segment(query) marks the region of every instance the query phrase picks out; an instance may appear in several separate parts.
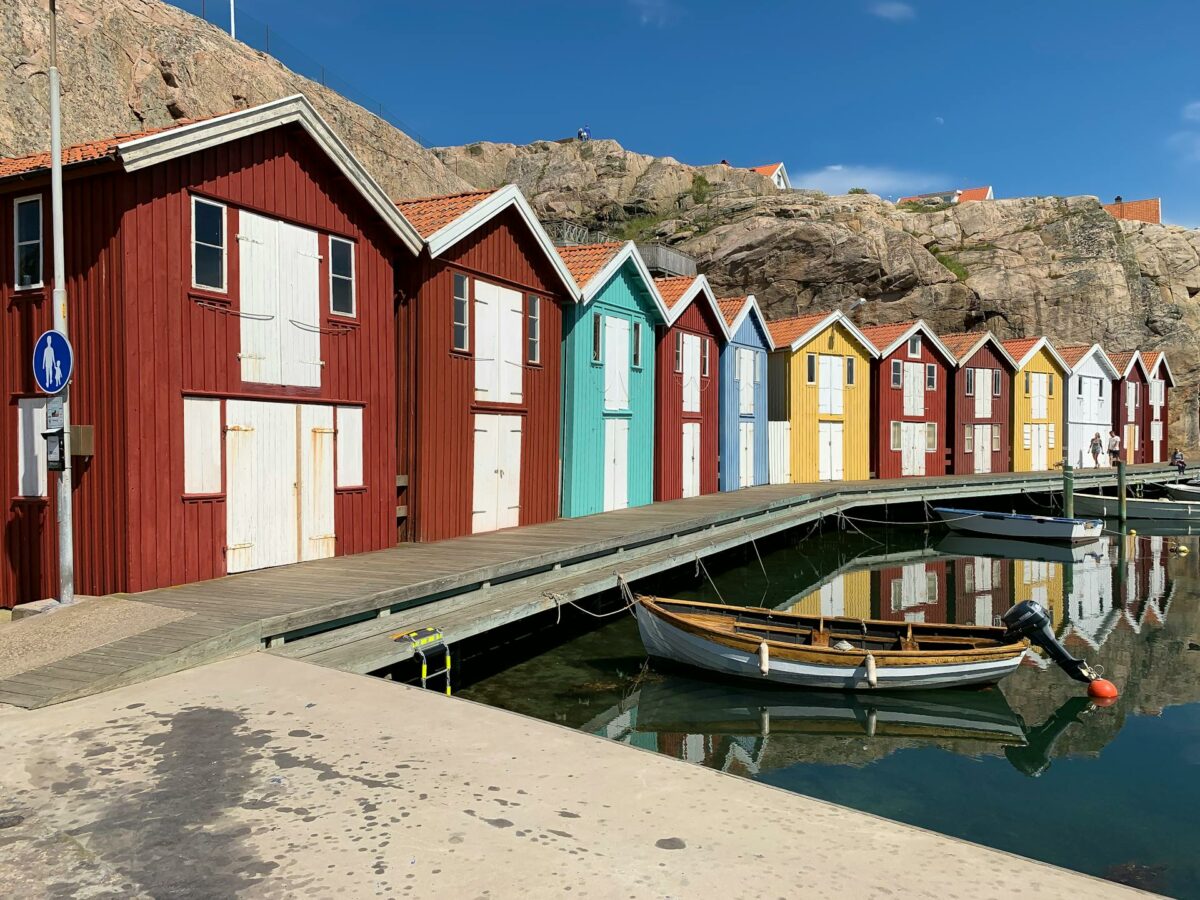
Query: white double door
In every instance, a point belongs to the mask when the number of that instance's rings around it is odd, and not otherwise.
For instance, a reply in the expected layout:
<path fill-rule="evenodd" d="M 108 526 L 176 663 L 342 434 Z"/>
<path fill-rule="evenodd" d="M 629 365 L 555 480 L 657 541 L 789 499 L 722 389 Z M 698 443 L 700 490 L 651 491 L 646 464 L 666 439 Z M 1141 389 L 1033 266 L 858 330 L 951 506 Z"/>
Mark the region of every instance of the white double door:
<path fill-rule="evenodd" d="M 629 466 L 629 420 L 624 418 L 606 418 L 604 422 L 604 483 L 603 506 L 604 511 L 628 508 Z"/>
<path fill-rule="evenodd" d="M 474 419 L 474 454 L 472 528 L 473 533 L 485 532 L 519 525 L 520 516 L 522 439 L 523 421 L 522 416 L 491 414 L 475 414 Z"/>
<path fill-rule="evenodd" d="M 1048 469 L 1049 424 L 1030 424 L 1030 467 L 1032 471 L 1044 471 Z"/>
<path fill-rule="evenodd" d="M 819 479 L 823 481 L 838 481 L 844 479 L 843 422 L 818 422 L 818 467 Z"/>
<path fill-rule="evenodd" d="M 523 298 L 520 292 L 477 279 L 474 283 L 474 356 L 475 398 L 477 402 L 500 403 L 519 403 L 523 400 L 524 356 L 524 313 Z"/>
<path fill-rule="evenodd" d="M 701 431 L 699 422 L 685 422 L 682 427 L 682 498 L 700 496 L 700 471 Z"/>
<path fill-rule="evenodd" d="M 240 371 L 242 381 L 319 388 L 323 366 L 320 343 L 321 323 L 319 292 L 320 258 L 317 232 L 242 210 L 239 214 L 239 283 Z"/>
<path fill-rule="evenodd" d="M 227 572 L 232 573 L 333 556 L 335 548 L 334 511 L 335 476 L 334 465 L 334 410 L 330 406 L 229 400 L 226 404 L 226 548 Z"/>
<path fill-rule="evenodd" d="M 751 421 L 741 421 L 739 425 L 739 488 L 754 486 L 755 482 L 755 423 Z"/>
<path fill-rule="evenodd" d="M 988 424 L 975 424 L 973 428 L 974 462 L 974 472 L 979 474 L 992 472 L 992 452 L 991 436 L 992 426 Z"/>
<path fill-rule="evenodd" d="M 901 422 L 900 426 L 901 438 L 901 476 L 920 476 L 925 474 L 926 440 L 926 423 Z"/>

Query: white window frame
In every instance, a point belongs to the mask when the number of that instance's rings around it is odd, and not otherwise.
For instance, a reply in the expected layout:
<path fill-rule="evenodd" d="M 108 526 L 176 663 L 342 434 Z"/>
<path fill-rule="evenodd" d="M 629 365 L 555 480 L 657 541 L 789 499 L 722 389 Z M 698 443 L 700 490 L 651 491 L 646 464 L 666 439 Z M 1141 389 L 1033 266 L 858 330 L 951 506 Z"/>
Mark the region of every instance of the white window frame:
<path fill-rule="evenodd" d="M 974 425 L 967 423 L 963 425 L 964 453 L 969 454 L 974 453 Z"/>
<path fill-rule="evenodd" d="M 707 337 L 702 337 L 702 360 L 701 377 L 709 378 L 710 370 L 710 339 Z"/>
<path fill-rule="evenodd" d="M 1002 395 L 1002 373 L 1000 369 L 993 369 L 993 381 L 992 390 L 993 396 L 998 397 Z"/>
<path fill-rule="evenodd" d="M 925 385 L 926 391 L 937 391 L 937 368 L 935 364 L 926 364 L 925 373 Z"/>
<path fill-rule="evenodd" d="M 938 424 L 935 422 L 925 422 L 925 433 L 925 453 L 936 453 L 938 449 Z"/>
<path fill-rule="evenodd" d="M 643 368 L 642 355 L 642 323 L 634 320 L 631 324 L 631 338 L 632 342 L 631 367 L 636 370 L 640 370 Z"/>
<path fill-rule="evenodd" d="M 890 450 L 899 452 L 902 448 L 902 435 L 901 422 L 896 420 L 890 421 L 890 433 L 889 438 Z"/>
<path fill-rule="evenodd" d="M 847 355 L 845 358 L 845 386 L 850 387 L 854 386 L 856 382 L 856 357 Z"/>
<path fill-rule="evenodd" d="M 762 372 L 762 362 L 764 355 L 761 351 L 752 351 L 754 355 L 754 384 L 761 384 Z"/>
<path fill-rule="evenodd" d="M 681 375 L 683 371 L 683 332 L 677 330 L 674 345 L 674 372 Z"/>
<path fill-rule="evenodd" d="M 48 496 L 47 450 L 44 435 L 48 397 L 24 397 L 17 400 L 18 422 L 15 432 L 17 443 L 16 457 L 18 470 L 17 491 L 19 496 L 25 498 L 44 498 Z M 36 493 L 26 492 L 25 485 L 31 478 L 35 483 Z M 33 433 L 26 434 L 27 423 Z M 31 456 L 26 455 L 27 448 L 32 452 Z"/>
<path fill-rule="evenodd" d="M 356 251 L 354 242 L 347 239 L 329 235 L 329 307 L 330 315 L 346 318 L 357 318 Z M 350 285 L 351 311 L 347 312 L 338 311 L 334 308 L 333 291 L 334 280 L 349 281 Z M 350 276 L 335 275 L 333 262 L 334 261 L 333 244 L 336 242 L 347 245 L 350 252 Z"/>
<path fill-rule="evenodd" d="M 16 197 L 13 202 L 13 285 L 15 291 L 25 291 L 41 289 L 45 284 L 44 204 L 41 194 Z M 21 247 L 33 245 L 34 241 L 19 242 L 19 211 L 22 205 L 36 201 L 38 209 L 38 231 L 36 242 L 38 249 L 38 278 L 36 283 L 23 286 L 17 285 L 20 251 Z"/>
<path fill-rule="evenodd" d="M 903 386 L 903 363 L 899 360 L 891 360 L 891 387 L 894 389 L 901 389 Z"/>
<path fill-rule="evenodd" d="M 965 395 L 973 397 L 975 394 L 976 386 L 975 371 L 973 368 L 967 367 L 965 370 Z"/>
<path fill-rule="evenodd" d="M 992 452 L 999 452 L 1001 449 L 1001 426 L 998 424 L 992 424 L 991 429 L 991 444 Z"/>
<path fill-rule="evenodd" d="M 335 490 L 360 489 L 366 487 L 365 456 L 365 409 L 359 406 L 336 406 L 335 411 L 335 444 L 337 455 L 335 470 Z M 358 443 L 353 447 L 343 435 L 351 433 L 349 428 L 343 428 L 343 419 L 357 419 Z M 353 478 L 354 473 L 358 475 L 357 479 Z"/>
<path fill-rule="evenodd" d="M 818 377 L 816 355 L 815 353 L 806 353 L 806 384 L 813 385 L 817 384 Z"/>
<path fill-rule="evenodd" d="M 591 361 L 593 365 L 602 365 L 604 356 L 603 353 L 603 317 L 601 313 L 597 312 L 592 315 L 592 345 Z"/>
<path fill-rule="evenodd" d="M 542 361 L 541 351 L 542 343 L 542 298 L 535 294 L 526 294 L 526 362 L 532 365 L 541 365 Z"/>
<path fill-rule="evenodd" d="M 1047 447 L 1052 449 L 1056 447 L 1056 424 L 1050 421 L 1047 425 Z"/>
<path fill-rule="evenodd" d="M 918 333 L 909 337 L 907 341 L 907 354 L 909 358 L 919 358 L 921 354 L 921 337 Z"/>
<path fill-rule="evenodd" d="M 191 198 L 191 260 L 192 264 L 191 283 L 192 288 L 213 293 L 227 294 L 229 290 L 228 267 L 229 243 L 230 238 L 229 229 L 228 204 L 193 194 Z M 222 244 L 219 248 L 215 245 L 204 243 L 202 245 L 209 248 L 221 250 L 221 273 L 222 287 L 218 288 L 197 283 L 196 274 L 196 246 L 202 243 L 198 241 L 196 230 L 196 206 L 201 203 L 221 209 L 222 225 Z"/>
<path fill-rule="evenodd" d="M 468 275 L 458 272 L 452 272 L 452 325 L 451 346 L 454 351 L 465 353 L 470 353 L 472 344 L 471 335 L 471 309 L 472 279 Z M 463 322 L 459 322 L 457 316 L 459 299 L 456 289 L 460 278 L 465 288 L 465 295 L 462 299 Z M 462 327 L 466 345 L 460 346 L 455 343 L 454 331 L 456 327 Z"/>

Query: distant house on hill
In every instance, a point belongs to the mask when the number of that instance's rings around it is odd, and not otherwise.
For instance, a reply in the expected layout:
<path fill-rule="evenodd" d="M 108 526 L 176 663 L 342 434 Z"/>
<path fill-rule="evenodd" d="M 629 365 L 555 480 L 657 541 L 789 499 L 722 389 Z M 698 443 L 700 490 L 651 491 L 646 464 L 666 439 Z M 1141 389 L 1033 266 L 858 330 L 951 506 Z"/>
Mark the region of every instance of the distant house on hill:
<path fill-rule="evenodd" d="M 1153 224 L 1162 224 L 1161 199 L 1157 198 L 1127 201 L 1118 195 L 1112 203 L 1103 205 L 1104 209 L 1117 219 L 1143 222 Z"/>
<path fill-rule="evenodd" d="M 990 200 L 995 199 L 992 186 L 987 186 L 964 189 L 954 189 L 910 196 L 902 198 L 897 203 L 902 204 L 911 203 L 925 205 L 954 204 L 971 201 Z"/>
<path fill-rule="evenodd" d="M 750 169 L 768 178 L 781 190 L 790 190 L 792 186 L 783 161 L 771 164 L 753 167 Z"/>

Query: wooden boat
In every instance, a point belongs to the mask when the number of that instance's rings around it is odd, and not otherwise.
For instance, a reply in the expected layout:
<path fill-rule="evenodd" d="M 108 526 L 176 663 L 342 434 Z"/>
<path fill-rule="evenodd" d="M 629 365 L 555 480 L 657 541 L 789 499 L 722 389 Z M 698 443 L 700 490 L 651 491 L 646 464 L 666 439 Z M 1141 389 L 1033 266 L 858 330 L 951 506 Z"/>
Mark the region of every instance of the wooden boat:
<path fill-rule="evenodd" d="M 1200 501 L 1187 501 L 1168 498 L 1150 499 L 1128 497 L 1126 503 L 1126 514 L 1128 519 L 1145 519 L 1165 521 L 1200 521 Z M 1118 499 L 1114 496 L 1078 492 L 1074 494 L 1075 509 L 1083 514 L 1114 518 L 1118 516 Z"/>
<path fill-rule="evenodd" d="M 935 507 L 934 510 L 948 527 L 961 533 L 992 537 L 1072 543 L 1080 543 L 1098 540 L 1102 536 L 1103 522 L 1097 520 L 995 512 L 942 507 Z"/>
<path fill-rule="evenodd" d="M 1163 484 L 1162 488 L 1171 499 L 1185 501 L 1200 502 L 1200 485 L 1189 483 L 1181 483 L 1177 484 Z"/>
<path fill-rule="evenodd" d="M 894 690 L 988 684 L 998 681 L 1016 669 L 1030 644 L 1024 637 L 1010 637 L 1002 627 L 934 624 L 801 615 L 765 609 L 639 596 L 635 611 L 643 644 L 650 655 L 719 673 L 788 685 L 846 690 Z"/>

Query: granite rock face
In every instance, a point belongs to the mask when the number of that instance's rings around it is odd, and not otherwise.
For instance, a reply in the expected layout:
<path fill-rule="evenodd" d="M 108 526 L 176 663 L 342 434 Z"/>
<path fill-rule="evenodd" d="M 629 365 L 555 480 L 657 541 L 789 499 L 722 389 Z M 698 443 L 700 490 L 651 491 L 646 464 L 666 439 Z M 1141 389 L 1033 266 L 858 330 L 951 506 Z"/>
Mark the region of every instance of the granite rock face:
<path fill-rule="evenodd" d="M 972 202 L 934 211 L 907 211 L 872 195 L 827 196 L 810 191 L 781 192 L 756 173 L 722 166 L 695 167 L 627 152 L 611 141 L 567 142 L 523 146 L 481 144 L 436 150 L 441 160 L 481 186 L 516 180 L 545 218 L 570 220 L 606 233 L 666 242 L 694 256 L 719 293 L 754 292 L 771 318 L 814 309 L 847 308 L 859 297 L 869 301 L 853 314 L 864 325 L 922 317 L 944 332 L 989 327 L 1003 338 L 1043 334 L 1058 342 L 1099 342 L 1111 350 L 1166 350 L 1179 385 L 1173 397 L 1171 441 L 1194 447 L 1198 444 L 1196 407 L 1200 370 L 1200 230 L 1117 221 L 1092 197 L 1050 197 Z"/>
<path fill-rule="evenodd" d="M 287 69 L 276 60 L 230 38 L 226 32 L 161 0 L 59 0 L 59 65 L 63 87 L 64 143 L 70 144 L 167 125 L 179 119 L 209 116 L 303 92 L 392 197 L 402 198 L 470 189 L 434 156 L 396 128 L 334 92 Z M 47 68 L 49 19 L 46 0 L 3 0 L 0 9 L 0 155 L 10 156 L 42 151 L 49 147 Z"/>

